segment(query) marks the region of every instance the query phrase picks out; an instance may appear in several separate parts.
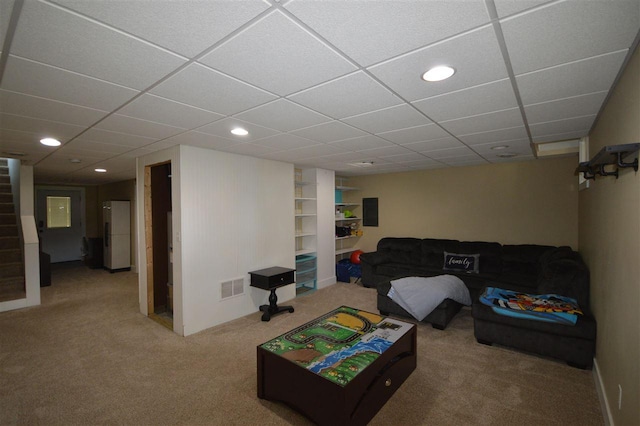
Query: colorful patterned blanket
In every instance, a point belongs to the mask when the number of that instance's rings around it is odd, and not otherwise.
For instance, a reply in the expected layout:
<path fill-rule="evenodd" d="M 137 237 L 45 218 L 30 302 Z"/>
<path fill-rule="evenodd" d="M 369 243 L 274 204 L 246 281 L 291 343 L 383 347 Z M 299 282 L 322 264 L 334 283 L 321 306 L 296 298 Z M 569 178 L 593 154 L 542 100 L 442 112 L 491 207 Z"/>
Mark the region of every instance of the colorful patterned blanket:
<path fill-rule="evenodd" d="M 497 288 L 488 287 L 480 297 L 480 301 L 486 305 L 492 307 L 493 311 L 499 314 L 519 318 L 564 324 L 567 325 L 575 325 L 577 321 L 578 315 L 584 315 L 575 299 L 554 294 L 548 294 L 534 295 Z"/>

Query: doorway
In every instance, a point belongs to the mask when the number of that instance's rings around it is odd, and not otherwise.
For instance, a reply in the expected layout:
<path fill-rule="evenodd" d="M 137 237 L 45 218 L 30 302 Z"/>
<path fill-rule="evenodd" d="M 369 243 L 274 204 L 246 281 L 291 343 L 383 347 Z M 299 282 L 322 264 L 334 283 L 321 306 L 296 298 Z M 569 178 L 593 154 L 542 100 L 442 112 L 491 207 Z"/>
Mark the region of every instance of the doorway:
<path fill-rule="evenodd" d="M 172 209 L 171 176 L 171 162 L 145 167 L 145 232 L 147 252 L 147 304 L 148 314 L 150 318 L 173 330 L 173 293 L 171 213 Z"/>
<path fill-rule="evenodd" d="M 51 263 L 74 261 L 81 260 L 82 242 L 85 232 L 85 211 L 84 188 L 70 188 L 36 187 L 36 220 L 40 242 L 40 250 L 51 255 Z"/>

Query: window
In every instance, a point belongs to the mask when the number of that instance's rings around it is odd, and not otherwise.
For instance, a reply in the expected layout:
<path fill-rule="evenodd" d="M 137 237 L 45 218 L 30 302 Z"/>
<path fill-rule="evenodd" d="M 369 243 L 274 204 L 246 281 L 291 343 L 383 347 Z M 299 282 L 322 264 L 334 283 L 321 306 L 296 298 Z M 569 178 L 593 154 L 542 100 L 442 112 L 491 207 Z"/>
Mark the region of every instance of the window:
<path fill-rule="evenodd" d="M 71 197 L 65 197 L 47 196 L 47 228 L 67 228 L 71 227 Z"/>

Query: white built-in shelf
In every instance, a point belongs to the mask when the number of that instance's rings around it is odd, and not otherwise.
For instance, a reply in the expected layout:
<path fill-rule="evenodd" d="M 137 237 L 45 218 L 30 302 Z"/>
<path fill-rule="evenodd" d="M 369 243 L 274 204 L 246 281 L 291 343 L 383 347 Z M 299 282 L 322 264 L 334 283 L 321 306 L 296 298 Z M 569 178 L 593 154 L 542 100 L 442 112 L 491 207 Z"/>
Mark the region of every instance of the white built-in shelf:
<path fill-rule="evenodd" d="M 300 250 L 296 250 L 295 254 L 296 256 L 306 254 L 314 253 L 317 251 L 314 249 L 302 249 Z"/>
<path fill-rule="evenodd" d="M 355 203 L 343 202 L 341 203 L 335 203 L 335 206 L 340 207 L 357 206 L 361 205 L 359 204 L 361 203 Z"/>
<path fill-rule="evenodd" d="M 310 236 L 314 236 L 317 234 L 314 232 L 307 232 L 305 233 L 296 233 L 295 236 L 296 238 L 301 237 Z"/>
<path fill-rule="evenodd" d="M 341 186 L 335 186 L 336 191 L 337 190 L 346 191 L 353 191 L 358 190 L 360 189 L 355 187 Z"/>
<path fill-rule="evenodd" d="M 298 186 L 304 186 L 313 184 L 312 182 L 300 181 L 294 181 L 295 185 Z"/>
<path fill-rule="evenodd" d="M 339 255 L 348 253 L 353 252 L 360 249 L 357 247 L 348 247 L 350 248 L 337 249 L 335 252 L 336 255 Z"/>
<path fill-rule="evenodd" d="M 349 218 L 336 218 L 335 220 L 336 222 L 351 221 L 356 221 L 361 220 L 361 218 L 353 217 Z"/>
<path fill-rule="evenodd" d="M 348 235 L 350 236 L 340 237 L 335 237 L 336 240 L 343 240 L 352 238 L 356 238 L 360 236 L 354 235 Z"/>

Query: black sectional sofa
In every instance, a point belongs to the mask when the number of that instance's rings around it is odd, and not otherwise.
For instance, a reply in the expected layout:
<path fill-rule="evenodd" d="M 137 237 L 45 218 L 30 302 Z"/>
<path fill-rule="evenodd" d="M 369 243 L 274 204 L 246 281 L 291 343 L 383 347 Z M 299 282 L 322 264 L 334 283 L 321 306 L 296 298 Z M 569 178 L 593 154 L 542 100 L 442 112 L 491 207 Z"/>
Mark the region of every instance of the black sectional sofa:
<path fill-rule="evenodd" d="M 444 239 L 388 238 L 379 240 L 376 252 L 360 254 L 363 286 L 376 288 L 378 309 L 383 315 L 412 316 L 387 296 L 393 279 L 412 276 L 428 277 L 446 274 L 457 275 L 469 289 L 473 303 L 474 333 L 478 342 L 486 344 L 494 343 L 561 359 L 574 366 L 585 368 L 591 368 L 595 350 L 596 322 L 589 308 L 589 272 L 579 254 L 568 247 L 560 247 L 537 245 L 504 245 L 494 242 L 471 242 Z M 479 302 L 479 298 L 485 287 L 494 287 L 532 294 L 558 294 L 576 299 L 583 312 L 574 326 L 509 317 L 495 313 L 492 308 Z M 462 307 L 458 302 L 447 299 L 422 321 L 430 323 L 436 328 L 443 329 Z M 458 272 L 443 269 L 445 253 L 473 255 L 480 265 L 476 272 Z"/>

